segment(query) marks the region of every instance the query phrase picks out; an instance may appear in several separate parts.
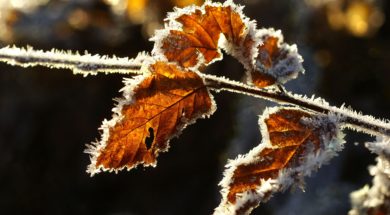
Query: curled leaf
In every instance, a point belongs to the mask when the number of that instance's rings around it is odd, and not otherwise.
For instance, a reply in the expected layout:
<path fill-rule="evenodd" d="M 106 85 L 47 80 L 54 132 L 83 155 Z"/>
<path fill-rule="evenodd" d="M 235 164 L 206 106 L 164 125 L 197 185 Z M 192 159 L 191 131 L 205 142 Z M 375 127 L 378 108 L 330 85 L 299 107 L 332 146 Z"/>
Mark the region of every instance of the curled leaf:
<path fill-rule="evenodd" d="M 156 42 L 153 53 L 161 56 L 171 62 L 175 62 L 184 68 L 204 66 L 222 58 L 220 48 L 224 49 L 229 53 L 238 58 L 249 57 L 240 62 L 248 64 L 249 63 L 254 64 L 254 58 L 253 47 L 259 44 L 254 41 L 255 30 L 255 23 L 249 21 L 242 13 L 242 7 L 238 6 L 231 1 L 226 1 L 224 4 L 207 2 L 201 7 L 189 7 L 182 9 L 178 9 L 167 18 L 168 24 L 164 30 L 157 31 L 156 36 L 152 39 Z M 221 35 L 223 35 L 225 43 L 221 43 Z"/>
<path fill-rule="evenodd" d="M 166 58 L 170 61 L 176 62 L 183 67 L 193 67 L 199 63 L 199 55 L 201 54 L 206 64 L 215 59 L 221 58 L 221 54 L 218 48 L 218 42 L 221 31 L 213 16 L 209 10 L 206 10 L 206 14 L 204 16 L 201 11 L 197 9 L 193 14 L 183 14 L 175 20 L 182 24 L 182 30 L 171 30 L 169 35 L 163 39 L 161 48 Z"/>
<path fill-rule="evenodd" d="M 174 62 L 185 68 L 193 68 L 204 67 L 217 60 L 223 59 L 220 49 L 223 49 L 241 62 L 245 68 L 249 82 L 259 87 L 266 87 L 277 83 L 282 84 L 296 77 L 299 73 L 303 73 L 302 62 L 302 57 L 297 53 L 297 49 L 295 45 L 289 45 L 283 42 L 283 38 L 280 31 L 276 31 L 273 29 L 256 29 L 256 21 L 250 21 L 242 12 L 243 7 L 239 6 L 229 0 L 222 4 L 207 2 L 201 7 L 194 6 L 178 9 L 169 15 L 165 29 L 157 31 L 154 38 L 155 44 L 153 51 L 154 55 L 170 62 Z"/>
<path fill-rule="evenodd" d="M 215 210 L 215 214 L 247 214 L 261 202 L 267 201 L 271 197 L 273 193 L 285 190 L 292 184 L 302 186 L 303 176 L 309 175 L 312 171 L 317 169 L 342 149 L 342 135 L 339 130 L 337 122 L 338 118 L 334 116 L 316 116 L 298 109 L 288 108 L 274 109 L 267 109 L 260 120 L 263 139 L 262 143 L 247 154 L 239 157 L 227 165 L 228 169 L 225 173 L 224 178 L 221 182 L 223 199 L 219 207 Z"/>
<path fill-rule="evenodd" d="M 177 66 L 161 62 L 157 62 L 149 66 L 150 75 L 143 77 L 139 77 L 135 83 L 130 82 L 124 89 L 125 100 L 120 101 L 112 120 L 104 122 L 102 127 L 103 131 L 102 140 L 94 146 L 90 147 L 88 153 L 92 154 L 91 163 L 88 170 L 92 175 L 102 170 L 117 171 L 124 168 L 131 169 L 139 164 L 146 166 L 155 165 L 159 152 L 168 150 L 168 141 L 177 134 L 187 125 L 192 123 L 198 118 L 211 115 L 215 109 L 213 101 L 201 78 L 196 73 L 189 71 L 182 71 Z"/>
<path fill-rule="evenodd" d="M 284 83 L 288 81 L 297 77 L 299 73 L 303 73 L 304 71 L 302 64 L 303 60 L 301 56 L 298 54 L 296 45 L 289 45 L 283 42 L 283 37 L 280 31 L 276 31 L 272 29 L 262 29 L 258 31 L 256 37 L 262 39 L 262 44 L 258 46 L 258 54 L 256 60 L 256 65 L 254 70 L 250 74 L 251 79 L 253 84 L 259 87 L 263 87 L 271 85 L 275 83 Z"/>

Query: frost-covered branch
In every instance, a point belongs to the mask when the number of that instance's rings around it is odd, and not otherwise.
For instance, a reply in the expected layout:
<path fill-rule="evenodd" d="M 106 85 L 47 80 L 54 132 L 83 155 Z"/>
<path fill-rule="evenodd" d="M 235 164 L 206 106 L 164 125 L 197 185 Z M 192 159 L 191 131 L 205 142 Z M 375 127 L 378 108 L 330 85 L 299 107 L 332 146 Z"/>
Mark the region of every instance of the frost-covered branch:
<path fill-rule="evenodd" d="M 56 68 L 71 69 L 76 74 L 83 74 L 84 76 L 101 72 L 108 74 L 111 73 L 120 73 L 128 75 L 138 75 L 142 73 L 141 69 L 142 65 L 148 64 L 150 57 L 143 52 L 133 59 L 102 56 L 89 54 L 81 55 L 67 51 L 52 50 L 48 51 L 35 50 L 30 47 L 24 48 L 10 47 L 0 48 L 0 60 L 9 64 L 25 67 L 34 66 L 45 66 L 51 68 Z M 278 103 L 292 105 L 306 109 L 314 112 L 326 114 L 330 113 L 334 113 L 340 117 L 344 127 L 353 129 L 367 133 L 374 136 L 381 135 L 390 136 L 390 123 L 387 121 L 380 120 L 370 116 L 363 115 L 347 108 L 330 106 L 327 102 L 319 98 L 316 99 L 281 91 L 269 90 L 256 87 L 241 82 L 233 81 L 228 79 L 205 74 L 200 74 L 209 88 L 218 91 L 223 90 L 252 96 L 273 101 Z"/>
<path fill-rule="evenodd" d="M 340 117 L 340 122 L 344 124 L 341 126 L 348 128 L 369 134 L 375 136 L 390 136 L 390 122 L 387 120 L 380 120 L 370 116 L 359 113 L 343 106 L 339 108 L 334 106 L 329 105 L 329 103 L 320 98 L 309 98 L 305 96 L 295 94 L 288 92 L 262 89 L 238 82 L 229 80 L 225 78 L 222 78 L 209 75 L 202 75 L 205 80 L 208 87 L 218 91 L 224 90 L 236 93 L 244 94 L 269 100 L 277 103 L 297 106 L 315 112 L 325 114 L 333 113 Z"/>
<path fill-rule="evenodd" d="M 20 48 L 13 46 L 8 46 L 0 49 L 0 61 L 4 62 L 11 65 L 16 65 L 24 67 L 39 66 L 43 66 L 51 68 L 66 69 L 70 69 L 76 74 L 83 74 L 84 76 L 91 75 L 95 75 L 99 72 L 107 73 L 119 73 L 133 75 L 141 74 L 140 70 L 142 63 L 150 57 L 142 52 L 135 59 L 113 57 L 94 55 L 87 53 L 83 55 L 69 51 L 62 51 L 54 49 L 49 51 L 35 50 L 32 47 Z"/>

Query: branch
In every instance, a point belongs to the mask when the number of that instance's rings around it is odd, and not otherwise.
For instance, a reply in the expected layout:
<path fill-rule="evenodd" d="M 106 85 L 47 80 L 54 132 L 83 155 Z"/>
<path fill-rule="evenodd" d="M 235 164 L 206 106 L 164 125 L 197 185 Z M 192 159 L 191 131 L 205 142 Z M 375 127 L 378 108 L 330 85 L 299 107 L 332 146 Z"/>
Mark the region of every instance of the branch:
<path fill-rule="evenodd" d="M 51 68 L 66 69 L 72 70 L 74 74 L 83 74 L 84 76 L 91 75 L 95 75 L 99 72 L 102 72 L 106 74 L 113 73 L 119 73 L 133 75 L 141 74 L 140 70 L 144 61 L 151 57 L 142 52 L 135 59 L 112 57 L 87 54 L 87 52 L 83 55 L 69 51 L 61 51 L 53 49 L 50 51 L 34 50 L 32 47 L 20 48 L 8 46 L 0 49 L 0 61 L 4 62 L 11 65 L 15 65 L 23 67 L 42 66 Z"/>
<path fill-rule="evenodd" d="M 13 65 L 25 67 L 35 66 L 39 65 L 51 68 L 60 68 L 73 70 L 74 74 L 82 74 L 86 76 L 90 74 L 96 75 L 99 71 L 107 74 L 116 73 L 120 73 L 132 76 L 142 74 L 141 66 L 149 64 L 147 63 L 152 58 L 144 53 L 139 54 L 135 59 L 122 58 L 93 55 L 88 54 L 82 55 L 76 53 L 53 50 L 45 52 L 40 50 L 35 50 L 30 47 L 24 48 L 10 47 L 0 48 L 0 61 Z M 223 90 L 247 95 L 269 100 L 281 104 L 285 104 L 297 106 L 317 113 L 324 114 L 333 113 L 342 119 L 344 127 L 352 129 L 376 136 L 381 135 L 390 136 L 390 125 L 389 121 L 380 120 L 370 116 L 363 115 L 343 106 L 339 108 L 330 105 L 324 100 L 320 98 L 309 98 L 288 92 L 263 89 L 251 86 L 240 82 L 201 73 L 200 75 L 204 80 L 208 88 L 217 91 Z"/>
<path fill-rule="evenodd" d="M 380 135 L 390 136 L 390 125 L 389 121 L 381 120 L 375 118 L 371 116 L 365 115 L 344 107 L 344 105 L 339 108 L 337 107 L 331 106 L 324 100 L 320 98 L 308 98 L 304 96 L 282 91 L 268 90 L 255 87 L 239 82 L 230 80 L 225 78 L 216 77 L 211 75 L 201 74 L 205 81 L 207 87 L 220 92 L 221 90 L 248 95 L 265 99 L 281 104 L 293 105 L 299 107 L 321 114 L 326 114 L 333 113 L 341 118 L 341 122 L 344 123 L 343 127 L 349 128 L 375 136 Z"/>

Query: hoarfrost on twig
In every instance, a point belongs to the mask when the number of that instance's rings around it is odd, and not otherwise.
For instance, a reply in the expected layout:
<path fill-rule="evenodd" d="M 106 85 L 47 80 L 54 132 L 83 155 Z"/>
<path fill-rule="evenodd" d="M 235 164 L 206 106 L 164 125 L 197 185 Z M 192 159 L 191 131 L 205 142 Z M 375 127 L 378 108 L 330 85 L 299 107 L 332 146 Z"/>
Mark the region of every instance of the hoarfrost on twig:
<path fill-rule="evenodd" d="M 134 75 L 141 74 L 140 70 L 143 64 L 151 58 L 144 52 L 141 52 L 135 59 L 112 57 L 88 54 L 87 52 L 83 55 L 69 51 L 62 51 L 54 49 L 50 50 L 51 51 L 36 50 L 29 46 L 25 48 L 19 48 L 15 46 L 8 46 L 0 49 L 0 61 L 7 63 L 11 65 L 16 65 L 24 67 L 37 66 L 43 66 L 51 68 L 65 69 L 69 69 L 73 70 L 74 74 L 81 74 L 85 76 L 90 75 L 95 75 L 99 72 L 102 72 L 106 74 L 113 73 L 118 73 Z"/>

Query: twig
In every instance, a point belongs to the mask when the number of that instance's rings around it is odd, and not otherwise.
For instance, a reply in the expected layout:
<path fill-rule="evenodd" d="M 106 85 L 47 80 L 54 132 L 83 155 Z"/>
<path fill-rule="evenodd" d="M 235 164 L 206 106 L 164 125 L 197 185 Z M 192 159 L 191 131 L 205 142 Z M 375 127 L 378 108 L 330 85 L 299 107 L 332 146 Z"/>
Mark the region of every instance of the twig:
<path fill-rule="evenodd" d="M 315 99 L 314 97 L 310 98 L 303 96 L 293 94 L 289 92 L 273 91 L 250 86 L 249 85 L 234 81 L 209 75 L 201 74 L 206 82 L 206 86 L 214 90 L 218 91 L 222 90 L 237 93 L 244 94 L 269 100 L 281 104 L 288 104 L 303 108 L 317 113 L 326 114 L 333 113 L 339 116 L 342 120 L 341 122 L 345 123 L 344 127 L 357 130 L 374 136 L 381 135 L 390 136 L 390 122 L 377 119 L 371 116 L 363 115 L 343 106 L 339 108 L 337 107 L 331 106 L 324 100 L 319 98 Z"/>
<path fill-rule="evenodd" d="M 81 74 L 85 76 L 90 75 L 95 75 L 99 72 L 107 73 L 118 73 L 134 75 L 141 74 L 140 69 L 144 60 L 150 58 L 145 53 L 141 53 L 134 59 L 103 56 L 93 55 L 86 53 L 83 55 L 69 51 L 61 51 L 53 49 L 50 51 L 35 50 L 31 47 L 23 48 L 18 48 L 14 46 L 12 47 L 5 47 L 0 49 L 0 60 L 11 65 L 16 65 L 24 67 L 37 66 L 43 66 L 51 68 L 66 69 L 72 70 L 74 74 Z"/>
<path fill-rule="evenodd" d="M 24 67 L 35 66 L 44 66 L 52 68 L 72 69 L 75 74 L 82 74 L 86 76 L 90 74 L 96 75 L 98 72 L 109 73 L 120 73 L 132 76 L 142 74 L 141 66 L 151 58 L 143 52 L 134 59 L 112 57 L 93 55 L 88 54 L 82 55 L 76 53 L 53 50 L 45 52 L 40 50 L 35 50 L 30 47 L 23 49 L 15 47 L 5 47 L 0 50 L 0 61 L 10 64 Z M 244 83 L 201 73 L 200 75 L 204 80 L 207 87 L 216 91 L 222 90 L 266 99 L 281 104 L 288 104 L 303 108 L 317 113 L 324 114 L 332 113 L 341 118 L 345 127 L 357 130 L 372 135 L 381 135 L 390 136 L 390 122 L 377 119 L 371 116 L 363 115 L 343 106 L 339 108 L 329 105 L 325 100 L 318 98 L 310 98 L 285 91 L 279 91 L 257 88 Z"/>

